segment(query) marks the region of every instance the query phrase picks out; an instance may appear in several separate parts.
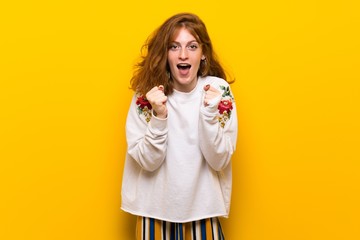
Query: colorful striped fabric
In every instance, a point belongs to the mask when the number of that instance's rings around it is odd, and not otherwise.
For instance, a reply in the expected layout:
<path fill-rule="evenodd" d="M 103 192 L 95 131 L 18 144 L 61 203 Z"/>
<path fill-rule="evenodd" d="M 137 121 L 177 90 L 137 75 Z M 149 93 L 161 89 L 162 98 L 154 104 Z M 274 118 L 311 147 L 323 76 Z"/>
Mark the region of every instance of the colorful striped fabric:
<path fill-rule="evenodd" d="M 186 223 L 173 223 L 159 220 L 155 219 L 138 216 L 137 220 L 136 233 L 136 239 L 139 240 L 224 240 L 224 235 L 223 235 L 219 219 L 217 218 L 210 218 L 192 222 Z"/>

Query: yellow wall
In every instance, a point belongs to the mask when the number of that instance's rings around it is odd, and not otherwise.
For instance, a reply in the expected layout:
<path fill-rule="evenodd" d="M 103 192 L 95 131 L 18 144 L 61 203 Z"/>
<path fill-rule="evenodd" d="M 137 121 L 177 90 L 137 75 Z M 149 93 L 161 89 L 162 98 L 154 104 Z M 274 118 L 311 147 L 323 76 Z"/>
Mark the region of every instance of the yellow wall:
<path fill-rule="evenodd" d="M 223 221 L 227 239 L 258 240 L 351 240 L 360 239 L 360 155 L 359 151 L 360 121 L 360 68 L 359 5 L 356 0 L 329 1 L 321 0 L 288 1 L 282 0 L 229 1 L 205 0 L 183 1 L 148 0 L 122 2 L 110 0 L 98 1 L 14 1 L 0 3 L 0 162 L 1 197 L 0 202 L 0 239 L 99 240 L 134 239 L 134 217 L 120 211 L 120 189 L 125 147 L 124 125 L 131 93 L 128 87 L 133 65 L 139 55 L 141 45 L 153 29 L 174 13 L 188 11 L 196 13 L 206 22 L 218 54 L 237 81 L 232 87 L 237 101 L 239 120 L 239 139 L 237 151 L 233 159 L 234 171 L 234 187 L 230 219 Z"/>

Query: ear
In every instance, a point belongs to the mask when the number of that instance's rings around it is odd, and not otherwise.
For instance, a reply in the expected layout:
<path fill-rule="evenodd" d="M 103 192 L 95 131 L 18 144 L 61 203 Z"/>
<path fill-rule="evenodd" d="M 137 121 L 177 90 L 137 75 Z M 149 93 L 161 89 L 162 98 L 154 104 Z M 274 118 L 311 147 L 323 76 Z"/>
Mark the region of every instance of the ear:
<path fill-rule="evenodd" d="M 201 60 L 205 60 L 207 58 L 203 55 L 202 54 Z"/>

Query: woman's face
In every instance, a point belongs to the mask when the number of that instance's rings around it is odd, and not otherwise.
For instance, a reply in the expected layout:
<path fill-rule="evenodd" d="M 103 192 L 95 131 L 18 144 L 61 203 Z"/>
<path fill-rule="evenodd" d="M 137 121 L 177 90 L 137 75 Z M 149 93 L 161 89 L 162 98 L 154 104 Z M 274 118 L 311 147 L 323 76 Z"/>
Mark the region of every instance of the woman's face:
<path fill-rule="evenodd" d="M 197 83 L 197 74 L 200 66 L 200 62 L 204 57 L 200 44 L 196 40 L 194 36 L 185 28 L 179 29 L 170 45 L 168 52 L 168 62 L 174 84 L 174 89 L 184 92 L 189 92 L 194 89 Z"/>

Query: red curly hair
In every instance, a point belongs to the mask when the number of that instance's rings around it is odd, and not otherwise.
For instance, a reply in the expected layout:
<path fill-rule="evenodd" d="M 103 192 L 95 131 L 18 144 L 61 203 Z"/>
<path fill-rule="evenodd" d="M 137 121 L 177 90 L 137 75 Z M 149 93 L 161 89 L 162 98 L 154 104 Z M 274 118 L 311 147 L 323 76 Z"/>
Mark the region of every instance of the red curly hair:
<path fill-rule="evenodd" d="M 214 76 L 222 78 L 226 80 L 226 75 L 223 68 L 219 62 L 213 49 L 212 44 L 205 25 L 199 17 L 190 13 L 181 13 L 173 16 L 166 20 L 146 41 L 142 49 L 145 50 L 145 54 L 137 65 L 131 80 L 131 88 L 138 93 L 144 95 L 155 86 L 163 85 L 165 94 L 170 95 L 173 91 L 173 80 L 169 76 L 169 68 L 167 58 L 169 47 L 175 35 L 180 28 L 186 28 L 195 38 L 201 47 L 206 60 L 202 60 L 198 72 L 198 76 Z"/>

